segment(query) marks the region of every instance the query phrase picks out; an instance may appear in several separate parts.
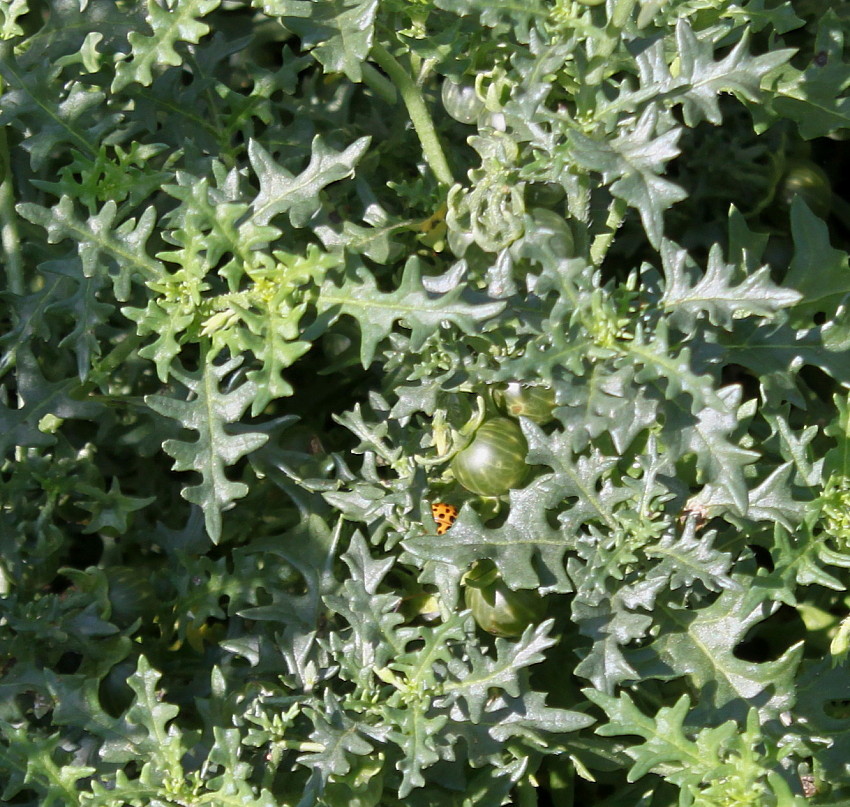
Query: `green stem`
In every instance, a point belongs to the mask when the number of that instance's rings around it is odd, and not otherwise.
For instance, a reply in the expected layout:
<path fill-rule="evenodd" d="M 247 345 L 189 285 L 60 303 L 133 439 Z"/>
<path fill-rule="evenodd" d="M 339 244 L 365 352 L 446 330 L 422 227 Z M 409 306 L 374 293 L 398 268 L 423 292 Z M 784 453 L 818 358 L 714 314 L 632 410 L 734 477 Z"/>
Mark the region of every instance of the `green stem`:
<path fill-rule="evenodd" d="M 362 75 L 364 83 L 371 89 L 381 98 L 389 104 L 395 104 L 398 99 L 398 93 L 394 83 L 388 80 L 377 70 L 369 63 L 362 64 Z"/>
<path fill-rule="evenodd" d="M 590 255 L 593 265 L 597 266 L 601 263 L 612 243 L 617 231 L 622 224 L 627 208 L 625 201 L 616 197 L 610 206 L 608 217 L 605 224 L 606 230 L 596 236 L 590 250 Z"/>
<path fill-rule="evenodd" d="M 271 744 L 271 748 L 264 761 L 264 770 L 261 787 L 270 791 L 273 789 L 273 784 L 284 753 L 288 750 L 293 750 L 303 753 L 323 753 L 326 749 L 323 744 L 309 741 L 292 741 L 280 740 Z"/>
<path fill-rule="evenodd" d="M 516 802 L 517 807 L 537 807 L 538 803 L 536 789 L 526 775 L 517 783 L 515 788 Z"/>
<path fill-rule="evenodd" d="M 5 128 L 0 128 L 0 170 L 2 177 L 0 184 L 0 238 L 5 256 L 5 269 L 7 276 L 9 290 L 16 295 L 23 295 L 25 290 L 22 255 L 17 225 L 18 219 L 14 207 L 15 201 L 10 157 L 6 132 Z M 0 80 L 0 94 L 3 90 L 3 84 Z"/>
<path fill-rule="evenodd" d="M 450 169 L 420 89 L 402 65 L 380 43 L 372 46 L 371 55 L 373 59 L 389 77 L 395 85 L 401 95 L 421 144 L 425 158 L 440 183 L 448 187 L 454 184 L 454 179 Z"/>
<path fill-rule="evenodd" d="M 280 744 L 285 748 L 291 750 L 295 750 L 301 753 L 322 753 L 326 751 L 326 746 L 322 743 L 310 741 L 284 741 Z"/>
<path fill-rule="evenodd" d="M 144 340 L 134 332 L 130 332 L 107 356 L 102 359 L 98 365 L 94 366 L 88 379 L 78 387 L 77 394 L 82 395 L 87 395 L 109 380 L 110 375 L 122 364 Z M 127 400 L 122 397 L 115 400 Z M 107 399 L 112 396 L 102 396 Z"/>
<path fill-rule="evenodd" d="M 549 795 L 554 807 L 573 807 L 574 785 L 575 772 L 571 762 L 566 755 L 562 754 L 548 758 L 547 769 L 548 775 Z"/>
<path fill-rule="evenodd" d="M 8 290 L 18 296 L 22 296 L 25 292 L 22 254 L 18 229 L 18 218 L 15 209 L 15 199 L 12 175 L 11 160 L 5 128 L 0 128 L 0 192 L 0 242 L 5 259 L 5 270 Z M 15 446 L 15 461 L 22 462 L 27 451 L 23 446 Z M 18 392 L 17 399 L 19 408 L 23 408 L 24 402 Z M 0 78 L 0 95 L 5 90 L 4 82 Z"/>

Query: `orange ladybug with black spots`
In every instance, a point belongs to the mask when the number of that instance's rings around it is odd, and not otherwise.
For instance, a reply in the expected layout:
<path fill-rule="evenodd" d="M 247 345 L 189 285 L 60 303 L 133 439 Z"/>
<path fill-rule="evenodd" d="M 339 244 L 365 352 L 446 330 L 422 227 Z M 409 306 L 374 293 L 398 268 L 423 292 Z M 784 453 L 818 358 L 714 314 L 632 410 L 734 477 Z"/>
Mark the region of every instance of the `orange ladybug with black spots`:
<path fill-rule="evenodd" d="M 447 503 L 438 502 L 431 505 L 432 515 L 437 525 L 437 534 L 442 535 L 452 526 L 458 515 L 458 507 Z"/>

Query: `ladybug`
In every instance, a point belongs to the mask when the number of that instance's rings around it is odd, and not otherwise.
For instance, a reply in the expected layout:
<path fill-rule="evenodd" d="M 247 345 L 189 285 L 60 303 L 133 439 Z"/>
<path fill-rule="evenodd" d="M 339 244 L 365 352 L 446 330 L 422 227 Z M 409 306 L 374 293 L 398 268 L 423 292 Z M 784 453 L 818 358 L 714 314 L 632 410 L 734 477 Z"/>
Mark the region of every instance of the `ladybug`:
<path fill-rule="evenodd" d="M 447 503 L 439 502 L 431 504 L 432 515 L 437 525 L 437 534 L 442 535 L 452 526 L 458 515 L 458 507 Z"/>

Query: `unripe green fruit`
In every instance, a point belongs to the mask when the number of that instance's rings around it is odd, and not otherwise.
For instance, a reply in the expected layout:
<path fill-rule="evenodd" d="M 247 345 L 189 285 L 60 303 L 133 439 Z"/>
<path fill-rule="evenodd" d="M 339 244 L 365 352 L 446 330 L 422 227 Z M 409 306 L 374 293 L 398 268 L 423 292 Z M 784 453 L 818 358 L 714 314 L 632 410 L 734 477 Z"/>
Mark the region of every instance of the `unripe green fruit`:
<path fill-rule="evenodd" d="M 464 579 L 465 587 L 464 596 L 465 604 L 471 611 L 477 625 L 483 630 L 496 636 L 506 638 L 517 638 L 524 632 L 525 628 L 541 621 L 545 615 L 546 603 L 535 590 L 511 590 L 498 574 L 492 561 L 478 561 Z"/>
<path fill-rule="evenodd" d="M 452 461 L 451 468 L 457 481 L 468 490 L 478 495 L 490 497 L 499 496 L 520 485 L 527 475 L 528 469 L 525 459 L 528 448 L 525 438 L 516 422 L 508 418 L 497 418 L 486 422 L 477 430 L 472 440 Z"/>

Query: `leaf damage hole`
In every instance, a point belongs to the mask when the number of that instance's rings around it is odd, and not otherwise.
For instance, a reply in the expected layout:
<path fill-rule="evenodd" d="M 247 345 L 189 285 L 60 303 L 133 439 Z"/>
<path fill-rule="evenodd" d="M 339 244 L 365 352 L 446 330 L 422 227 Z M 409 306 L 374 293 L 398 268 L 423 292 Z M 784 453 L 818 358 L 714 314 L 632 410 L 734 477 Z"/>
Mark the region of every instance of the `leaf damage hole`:
<path fill-rule="evenodd" d="M 60 656 L 55 666 L 55 672 L 61 675 L 72 675 L 78 670 L 82 662 L 82 655 L 74 651 L 67 651 Z"/>
<path fill-rule="evenodd" d="M 754 560 L 759 568 L 765 568 L 769 573 L 773 571 L 775 565 L 771 554 L 769 550 L 763 546 L 756 544 L 748 544 L 748 549 L 752 552 Z"/>
<path fill-rule="evenodd" d="M 742 641 L 732 650 L 735 657 L 745 661 L 760 663 L 777 660 L 791 647 L 806 636 L 805 624 L 796 609 L 783 603 L 776 612 L 750 629 Z"/>
<path fill-rule="evenodd" d="M 721 375 L 721 382 L 723 386 L 726 386 L 734 384 L 739 386 L 742 391 L 742 401 L 758 399 L 760 395 L 760 384 L 757 378 L 746 368 L 740 365 L 730 363 L 723 368 Z"/>
<path fill-rule="evenodd" d="M 807 364 L 800 369 L 799 376 L 812 391 L 825 403 L 832 406 L 832 397 L 835 392 L 835 382 L 831 379 L 829 375 L 819 368 L 812 365 Z"/>

